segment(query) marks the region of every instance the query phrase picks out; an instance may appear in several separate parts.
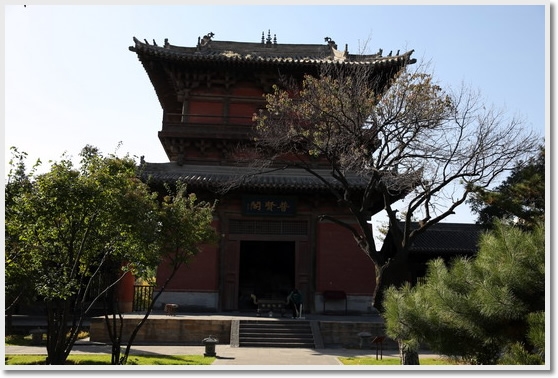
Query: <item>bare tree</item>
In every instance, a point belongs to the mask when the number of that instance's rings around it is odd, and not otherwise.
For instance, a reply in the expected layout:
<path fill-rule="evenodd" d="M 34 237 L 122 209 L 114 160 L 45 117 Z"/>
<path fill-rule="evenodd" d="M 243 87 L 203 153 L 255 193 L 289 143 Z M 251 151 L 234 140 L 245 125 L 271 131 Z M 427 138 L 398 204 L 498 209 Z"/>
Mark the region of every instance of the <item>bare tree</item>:
<path fill-rule="evenodd" d="M 390 82 L 368 66 L 346 66 L 326 65 L 317 77 L 305 76 L 301 86 L 291 81 L 274 87 L 274 92 L 267 96 L 267 109 L 254 116 L 256 124 L 255 150 L 259 169 L 295 167 L 305 170 L 327 186 L 339 204 L 348 209 L 355 218 L 357 227 L 325 213 L 320 218 L 331 220 L 351 231 L 360 248 L 374 262 L 376 279 L 374 306 L 380 309 L 384 285 L 400 283 L 399 269 L 405 265 L 412 241 L 429 227 L 443 220 L 465 201 L 473 189 L 488 187 L 499 176 L 535 150 L 541 140 L 526 129 L 521 120 L 485 105 L 479 93 L 464 87 L 457 91 L 445 90 L 435 82 L 431 74 L 423 73 L 420 66 L 411 71 L 407 68 L 398 72 Z M 378 209 L 386 211 L 390 221 L 389 238 L 392 242 L 377 250 L 374 241 L 374 231 L 368 222 Z M 400 223 L 394 202 L 405 197 L 404 222 Z M 411 229 L 411 218 L 420 219 L 418 228 Z"/>

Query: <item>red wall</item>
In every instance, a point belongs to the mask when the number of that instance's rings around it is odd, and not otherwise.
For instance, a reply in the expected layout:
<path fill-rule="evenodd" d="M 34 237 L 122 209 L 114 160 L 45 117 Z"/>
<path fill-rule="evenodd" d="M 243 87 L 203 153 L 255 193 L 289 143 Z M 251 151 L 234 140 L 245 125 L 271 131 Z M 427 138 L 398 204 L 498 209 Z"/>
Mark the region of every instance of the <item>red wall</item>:
<path fill-rule="evenodd" d="M 357 245 L 352 235 L 349 231 L 338 225 L 331 223 L 319 223 L 317 227 L 317 236 L 318 240 L 317 244 L 316 291 L 321 292 L 328 290 L 340 290 L 344 291 L 348 294 L 372 295 L 375 283 L 375 276 L 373 263 Z"/>
<path fill-rule="evenodd" d="M 229 106 L 229 122 L 235 124 L 250 124 L 252 121 L 253 114 L 257 112 L 257 106 L 253 104 L 249 103 L 248 104 L 244 103 L 231 103 Z"/>
<path fill-rule="evenodd" d="M 223 111 L 224 107 L 222 102 L 194 101 L 193 99 L 189 104 L 189 114 L 191 114 L 188 119 L 189 122 L 196 123 L 202 123 L 217 124 L 223 121 Z"/>
<path fill-rule="evenodd" d="M 242 82 L 238 82 L 232 89 L 232 94 L 235 96 L 242 96 L 259 98 L 261 99 L 263 94 L 263 90 L 257 85 L 251 82 L 246 81 Z"/>
<path fill-rule="evenodd" d="M 129 272 L 127 272 L 122 280 L 118 283 L 118 294 L 120 306 L 120 311 L 125 312 L 131 312 L 133 309 L 134 291 L 135 277 Z"/>
<path fill-rule="evenodd" d="M 217 246 L 207 246 L 199 253 L 186 265 L 182 266 L 168 285 L 166 290 L 173 291 L 173 290 L 188 291 L 218 291 L 218 275 L 219 271 L 218 260 L 218 251 Z M 165 260 L 159 266 L 157 272 L 157 282 L 158 286 L 162 285 L 172 270 L 170 266 Z"/>
<path fill-rule="evenodd" d="M 353 238 L 351 233 L 342 227 L 333 223 L 319 222 L 317 226 L 316 241 L 316 292 L 320 293 L 326 290 L 341 290 L 351 295 L 372 295 L 375 282 L 374 266 L 372 262 L 357 245 Z M 202 252 L 195 256 L 188 265 L 182 267 L 167 287 L 168 291 L 219 291 L 219 245 L 205 246 Z M 157 284 L 161 285 L 170 272 L 168 264 L 164 262 L 158 267 L 157 278 Z"/>

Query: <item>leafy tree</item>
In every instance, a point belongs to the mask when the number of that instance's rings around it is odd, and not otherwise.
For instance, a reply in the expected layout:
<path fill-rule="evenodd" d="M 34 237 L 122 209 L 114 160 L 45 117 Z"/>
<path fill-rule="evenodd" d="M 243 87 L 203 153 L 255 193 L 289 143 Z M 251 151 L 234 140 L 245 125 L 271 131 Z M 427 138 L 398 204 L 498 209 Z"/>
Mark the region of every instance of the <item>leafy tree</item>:
<path fill-rule="evenodd" d="M 52 164 L 49 172 L 30 178 L 29 189 L 15 196 L 7 206 L 6 228 L 10 235 L 19 235 L 14 251 L 24 250 L 26 254 L 26 263 L 30 265 L 28 279 L 37 295 L 44 299 L 47 312 L 47 364 L 63 364 L 71 350 L 79 332 L 85 315 L 97 298 L 91 298 L 91 287 L 112 263 L 123 262 L 118 278 L 107 285 L 115 285 L 125 272 L 156 261 L 157 252 L 153 231 L 159 228 L 153 215 L 155 209 L 153 196 L 135 176 L 135 165 L 132 159 L 104 158 L 93 147 L 85 147 L 81 154 L 82 160 L 80 168 L 75 168 L 70 160 L 66 158 Z M 7 264 L 6 272 L 13 271 L 12 266 Z"/>
<path fill-rule="evenodd" d="M 519 344 L 524 351 L 537 350 L 539 361 L 544 360 L 545 258 L 545 240 L 544 227 L 539 223 L 531 233 L 515 227 L 497 224 L 493 231 L 482 236 L 478 256 L 473 259 L 461 258 L 454 260 L 449 269 L 441 259 L 432 261 L 429 265 L 426 282 L 411 288 L 408 284 L 400 289 L 392 287 L 387 290 L 384 314 L 388 335 L 397 340 L 402 348 L 407 348 L 412 354 L 416 354 L 418 344 L 425 343 L 435 352 L 454 357 L 458 357 L 475 364 L 496 364 L 502 353 L 509 349 L 511 353 L 517 353 Z"/>
<path fill-rule="evenodd" d="M 124 276 L 129 273 L 141 277 L 158 265 L 162 257 L 161 251 L 178 236 L 185 237 L 184 233 L 169 228 L 165 224 L 169 211 L 161 211 L 157 193 L 152 193 L 147 185 L 137 178 L 137 166 L 132 158 L 111 156 L 104 157 L 95 148 L 88 146 L 80 153 L 82 159 L 79 167 L 75 167 L 70 159 L 65 158 L 52 164 L 49 172 L 29 178 L 26 189 L 12 195 L 6 205 L 6 235 L 12 240 L 7 246 L 9 256 L 25 250 L 26 278 L 33 287 L 34 292 L 44 300 L 47 311 L 47 364 L 63 364 L 72 349 L 83 322 L 84 317 L 98 300 L 113 289 Z M 195 230 L 197 223 L 190 229 L 192 240 L 182 241 L 182 246 L 189 247 L 203 230 Z M 6 265 L 7 277 L 22 266 L 21 262 Z M 101 284 L 102 288 L 98 293 L 93 291 L 95 284 Z"/>
<path fill-rule="evenodd" d="M 544 146 L 540 146 L 537 154 L 526 161 L 517 164 L 503 183 L 493 190 L 479 188 L 474 194 L 470 201 L 472 209 L 479 214 L 478 223 L 488 226 L 492 224 L 495 219 L 500 219 L 530 227 L 544 219 L 545 211 L 545 151 Z"/>
<path fill-rule="evenodd" d="M 116 316 L 114 311 L 112 326 L 109 322 L 108 315 L 105 316 L 113 347 L 112 364 L 126 364 L 134 339 L 152 311 L 156 302 L 181 267 L 189 262 L 191 258 L 197 254 L 203 244 L 214 242 L 217 236 L 212 224 L 214 206 L 205 202 L 198 202 L 197 198 L 194 193 L 187 194 L 185 185 L 179 182 L 174 193 L 170 187 L 167 188 L 169 194 L 162 199 L 158 217 L 161 229 L 161 251 L 160 258 L 161 262 L 169 264 L 171 268 L 170 273 L 160 287 L 157 293 L 152 299 L 143 318 L 135 327 L 128 339 L 123 355 L 121 357 L 122 327 L 122 317 L 120 316 L 120 327 L 117 328 Z"/>
<path fill-rule="evenodd" d="M 353 215 L 357 225 L 322 213 L 321 219 L 328 219 L 350 230 L 361 249 L 374 262 L 376 283 L 374 297 L 374 307 L 381 309 L 383 289 L 391 284 L 400 284 L 403 276 L 400 272 L 405 266 L 413 240 L 430 226 L 444 219 L 466 200 L 472 191 L 489 186 L 501 173 L 512 168 L 517 161 L 534 150 L 537 140 L 532 134 L 526 133 L 521 122 L 483 104 L 479 94 L 464 88 L 456 92 L 443 90 L 430 74 L 402 69 L 386 87 L 373 69 L 362 66 L 341 66 L 327 65 L 317 77 L 305 76 L 301 86 L 294 82 L 287 82 L 266 97 L 268 106 L 254 117 L 256 153 L 249 156 L 258 170 L 297 167 L 306 171 L 324 184 L 338 203 Z M 390 241 L 377 252 L 374 241 L 374 232 L 368 222 L 373 214 L 384 209 L 390 221 L 389 229 Z M 398 222 L 396 200 L 406 199 L 403 223 Z M 411 229 L 411 218 L 419 219 L 419 228 Z"/>
<path fill-rule="evenodd" d="M 5 310 L 7 315 L 6 328 L 8 334 L 11 330 L 11 316 L 16 305 L 22 302 L 28 302 L 32 300 L 33 296 L 33 292 L 28 278 L 31 267 L 26 249 L 21 247 L 18 231 L 10 227 L 11 223 L 6 222 L 5 227 L 5 267 L 10 267 L 5 270 Z M 5 192 L 5 219 L 9 220 L 15 217 L 24 217 L 24 214 L 18 214 L 13 205 L 16 198 L 28 192 L 31 188 L 30 177 L 40 164 L 39 159 L 33 167 L 31 173 L 28 173 L 25 165 L 27 154 L 11 147 L 12 157 L 9 163 L 11 168 L 6 181 Z"/>

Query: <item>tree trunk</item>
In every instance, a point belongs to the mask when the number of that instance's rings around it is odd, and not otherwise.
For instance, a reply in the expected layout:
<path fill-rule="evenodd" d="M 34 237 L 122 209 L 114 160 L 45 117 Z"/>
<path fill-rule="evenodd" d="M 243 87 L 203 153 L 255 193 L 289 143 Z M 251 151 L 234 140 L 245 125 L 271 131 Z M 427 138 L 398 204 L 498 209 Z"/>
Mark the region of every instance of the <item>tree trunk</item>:
<path fill-rule="evenodd" d="M 401 365 L 420 365 L 419 361 L 419 357 L 417 349 L 410 344 L 402 341 L 398 341 L 399 347 L 400 359 Z"/>
<path fill-rule="evenodd" d="M 112 322 L 109 322 L 108 318 L 109 314 L 105 313 L 105 319 L 112 346 L 111 353 L 111 365 L 117 365 L 121 364 L 121 343 L 123 335 L 123 320 L 122 316 L 120 312 L 118 312 L 119 323 L 117 325 L 116 315 L 113 311 L 112 318 Z M 109 328 L 112 324 L 112 330 Z"/>
<path fill-rule="evenodd" d="M 47 355 L 46 364 L 51 365 L 64 365 L 77 339 L 78 333 L 83 323 L 83 314 L 79 314 L 79 317 L 73 319 L 69 326 L 71 310 L 78 311 L 76 306 L 72 307 L 75 301 L 68 299 L 57 299 L 46 303 L 47 311 Z"/>
<path fill-rule="evenodd" d="M 5 335 L 11 335 L 13 330 L 13 326 L 12 328 L 13 322 L 13 318 L 12 313 L 14 312 L 10 309 L 7 313 L 5 317 Z"/>
<path fill-rule="evenodd" d="M 121 350 L 123 335 L 124 323 L 119 304 L 118 291 L 115 286 L 110 286 L 106 291 L 104 295 L 103 304 L 105 324 L 106 324 L 108 334 L 111 341 L 111 365 L 118 365 L 122 364 Z M 112 277 L 116 283 L 120 280 L 116 277 Z"/>
<path fill-rule="evenodd" d="M 161 287 L 158 293 L 152 299 L 150 304 L 144 316 L 141 320 L 136 326 L 129 337 L 125 350 L 120 360 L 120 365 L 125 365 L 128 359 L 131 347 L 139 331 L 143 325 L 147 320 L 152 311 L 157 300 L 165 290 L 167 285 L 171 281 L 182 265 L 181 262 L 173 266 L 173 269 L 171 273 L 167 278 Z"/>
<path fill-rule="evenodd" d="M 48 324 L 47 333 L 47 356 L 46 363 L 49 365 L 64 365 L 67 359 L 67 355 L 65 345 L 66 335 L 67 331 L 68 307 L 64 301 L 60 300 L 55 300 L 47 304 L 47 320 Z"/>
<path fill-rule="evenodd" d="M 404 283 L 410 281 L 408 262 L 407 258 L 400 258 L 396 259 L 393 259 L 387 264 L 380 268 L 380 273 L 376 268 L 376 285 L 373 305 L 379 312 L 383 311 L 384 294 L 386 289 L 391 286 L 400 286 Z"/>
<path fill-rule="evenodd" d="M 382 306 L 383 298 L 383 292 L 384 288 L 382 287 L 383 277 L 383 273 L 384 269 L 375 265 L 375 286 L 373 292 L 373 301 L 372 305 L 374 309 L 380 312 L 384 309 L 380 306 Z"/>
<path fill-rule="evenodd" d="M 165 289 L 168 283 L 174 276 L 178 268 L 176 268 L 167 279 L 163 285 L 160 289 L 157 295 L 155 295 L 150 304 L 144 316 L 141 320 L 136 326 L 133 330 L 128 340 L 126 348 L 122 357 L 121 356 L 120 364 L 125 365 L 128 359 L 131 347 L 139 331 L 143 325 L 147 320 L 152 311 L 157 300 L 161 295 Z"/>

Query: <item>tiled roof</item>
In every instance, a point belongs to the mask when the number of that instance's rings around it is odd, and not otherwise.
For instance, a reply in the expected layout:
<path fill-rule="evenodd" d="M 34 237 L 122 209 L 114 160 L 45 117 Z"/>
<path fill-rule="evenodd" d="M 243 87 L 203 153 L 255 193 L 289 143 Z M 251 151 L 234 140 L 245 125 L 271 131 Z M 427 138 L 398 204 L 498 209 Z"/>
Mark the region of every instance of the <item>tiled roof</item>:
<path fill-rule="evenodd" d="M 310 44 L 279 44 L 269 47 L 261 43 L 255 43 L 224 41 L 211 41 L 204 47 L 185 47 L 170 45 L 166 40 L 164 46 L 158 46 L 154 40 L 152 45 L 146 41 L 142 42 L 134 37 L 134 44 L 129 49 L 137 54 L 179 61 L 204 61 L 248 63 L 300 64 L 337 63 L 352 65 L 364 65 L 387 66 L 394 64 L 415 63 L 410 58 L 413 51 L 382 57 L 381 53 L 370 55 L 354 55 L 339 51 L 327 44 L 318 45 Z"/>
<path fill-rule="evenodd" d="M 184 164 L 180 165 L 175 162 L 165 163 L 144 163 L 141 167 L 141 175 L 143 179 L 155 183 L 182 181 L 193 189 L 198 188 L 214 191 L 220 190 L 224 185 L 243 178 L 240 186 L 243 190 L 272 191 L 279 190 L 293 192 L 320 192 L 328 190 L 326 185 L 314 176 L 300 169 L 290 168 L 275 170 L 269 170 L 265 173 L 259 173 L 254 169 L 246 167 L 199 165 Z M 365 179 L 356 176 L 348 178 L 355 189 L 364 188 L 366 184 Z M 329 171 L 325 169 L 322 173 L 326 178 Z M 333 178 L 329 181 L 335 184 L 336 182 Z"/>
<path fill-rule="evenodd" d="M 411 253 L 416 254 L 427 254 L 438 255 L 442 253 L 447 254 L 473 254 L 477 252 L 479 239 L 483 229 L 479 225 L 473 224 L 445 223 L 439 223 L 430 227 L 423 233 L 417 236 L 411 248 Z"/>

